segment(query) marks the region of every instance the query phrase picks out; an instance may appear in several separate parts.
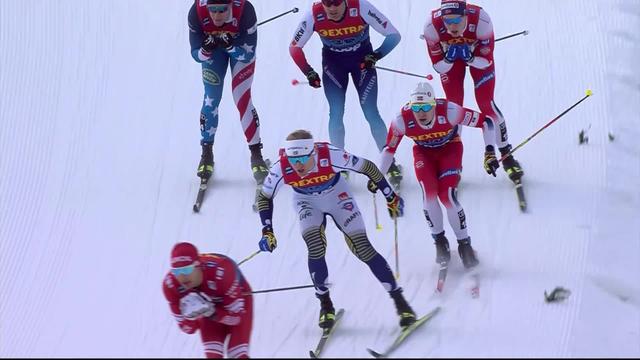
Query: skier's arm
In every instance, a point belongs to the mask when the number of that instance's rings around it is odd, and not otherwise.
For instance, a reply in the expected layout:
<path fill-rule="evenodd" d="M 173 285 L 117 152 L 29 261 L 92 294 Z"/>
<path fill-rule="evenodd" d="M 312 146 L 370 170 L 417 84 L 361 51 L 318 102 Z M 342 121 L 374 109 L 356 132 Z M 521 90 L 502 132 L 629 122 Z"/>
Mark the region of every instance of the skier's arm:
<path fill-rule="evenodd" d="M 472 127 L 482 128 L 483 132 L 483 138 L 486 146 L 493 145 L 493 139 L 495 139 L 495 121 L 489 117 L 481 113 L 461 106 L 451 101 L 447 101 L 447 120 L 453 125 L 460 125 Z"/>
<path fill-rule="evenodd" d="M 297 28 L 289 48 L 290 55 L 296 64 L 304 74 L 307 74 L 312 68 L 308 62 L 304 53 L 303 48 L 313 34 L 314 28 L 314 20 L 312 11 L 307 12 Z"/>
<path fill-rule="evenodd" d="M 191 50 L 191 54 L 194 60 L 199 63 L 209 60 L 210 56 L 204 55 L 201 49 L 202 44 L 205 37 L 200 21 L 197 15 L 195 4 L 193 4 L 189 12 L 188 17 L 189 35 L 189 39 Z"/>
<path fill-rule="evenodd" d="M 239 61 L 246 62 L 250 62 L 254 58 L 257 45 L 257 19 L 255 10 L 252 4 L 247 1 L 244 6 L 240 21 L 238 37 L 234 38 L 232 47 L 226 50 L 230 56 Z"/>
<path fill-rule="evenodd" d="M 434 70 L 440 74 L 447 73 L 453 67 L 453 63 L 449 63 L 445 61 L 445 51 L 441 45 L 439 35 L 434 26 L 432 22 L 432 18 L 430 17 L 425 24 L 423 32 L 424 37 L 427 44 L 427 51 L 430 58 L 432 62 Z"/>
<path fill-rule="evenodd" d="M 216 270 L 216 295 L 223 300 L 215 305 L 216 310 L 211 319 L 214 321 L 231 326 L 240 324 L 242 314 L 246 312 L 245 305 L 245 301 L 241 281 L 242 277 L 235 263 L 229 260 L 217 263 L 218 267 Z M 217 278 L 221 272 L 221 279 Z"/>
<path fill-rule="evenodd" d="M 166 298 L 169 303 L 170 309 L 180 328 L 184 332 L 188 334 L 192 334 L 198 330 L 199 326 L 197 321 L 185 319 L 180 310 L 180 296 L 178 290 L 179 285 L 175 279 L 171 275 L 167 274 L 163 282 L 163 292 Z"/>
<path fill-rule="evenodd" d="M 377 9 L 367 0 L 360 0 L 360 13 L 365 22 L 371 26 L 372 28 L 385 37 L 384 42 L 373 52 L 380 54 L 380 59 L 388 54 L 397 46 L 401 39 L 401 35 L 391 22 Z"/>
<path fill-rule="evenodd" d="M 261 220 L 262 226 L 272 226 L 273 203 L 273 199 L 276 195 L 283 182 L 283 176 L 280 161 L 278 160 L 270 167 L 269 174 L 265 180 L 257 202 L 257 206 Z"/>
<path fill-rule="evenodd" d="M 405 135 L 404 122 L 402 118 L 402 114 L 398 114 L 398 115 L 391 124 L 389 130 L 386 143 L 383 149 L 381 154 L 380 165 L 380 170 L 382 173 L 386 173 L 393 162 L 394 156 L 398 146 Z"/>
<path fill-rule="evenodd" d="M 369 179 L 375 183 L 378 189 L 382 189 L 385 196 L 390 196 L 393 192 L 391 188 L 380 169 L 371 161 L 367 159 L 358 157 L 345 151 L 345 150 L 330 146 L 330 151 L 331 161 L 334 171 L 338 172 L 347 170 L 366 175 Z"/>
<path fill-rule="evenodd" d="M 478 42 L 473 51 L 474 59 L 467 65 L 480 69 L 484 69 L 490 66 L 492 63 L 493 52 L 495 43 L 494 38 L 494 34 L 492 22 L 487 12 L 481 9 L 478 25 L 476 30 L 476 34 Z"/>

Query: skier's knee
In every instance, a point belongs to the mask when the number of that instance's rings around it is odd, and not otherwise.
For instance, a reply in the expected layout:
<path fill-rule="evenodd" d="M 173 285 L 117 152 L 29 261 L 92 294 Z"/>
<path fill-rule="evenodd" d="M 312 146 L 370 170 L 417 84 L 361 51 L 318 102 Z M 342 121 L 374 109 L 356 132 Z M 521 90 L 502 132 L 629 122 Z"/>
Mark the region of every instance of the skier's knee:
<path fill-rule="evenodd" d="M 360 260 L 366 263 L 377 254 L 377 251 L 375 250 L 364 232 L 358 232 L 360 233 L 348 234 L 344 234 L 345 240 L 350 249 L 355 256 Z"/>

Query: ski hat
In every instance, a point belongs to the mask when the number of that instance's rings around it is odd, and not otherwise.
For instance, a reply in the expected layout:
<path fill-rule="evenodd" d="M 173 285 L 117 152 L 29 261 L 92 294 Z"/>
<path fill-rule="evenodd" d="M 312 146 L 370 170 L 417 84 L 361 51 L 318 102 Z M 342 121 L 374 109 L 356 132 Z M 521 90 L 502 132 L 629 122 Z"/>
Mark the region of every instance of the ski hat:
<path fill-rule="evenodd" d="M 419 103 L 423 104 L 425 103 L 434 104 L 436 103 L 434 95 L 434 91 L 432 87 L 429 83 L 425 82 L 420 82 L 415 89 L 411 95 L 410 103 L 413 104 Z"/>
<path fill-rule="evenodd" d="M 466 5 L 466 0 L 442 0 L 440 10 L 442 15 L 465 15 Z"/>
<path fill-rule="evenodd" d="M 227 4 L 231 4 L 232 0 L 207 0 L 207 5 L 212 5 Z"/>
<path fill-rule="evenodd" d="M 171 268 L 178 268 L 188 266 L 193 264 L 198 261 L 198 257 L 199 257 L 197 248 L 193 244 L 186 242 L 181 242 L 174 245 L 171 254 Z"/>
<path fill-rule="evenodd" d="M 305 139 L 287 140 L 285 143 L 285 152 L 288 157 L 307 155 L 312 153 L 314 149 L 315 144 L 313 138 L 309 139 Z"/>

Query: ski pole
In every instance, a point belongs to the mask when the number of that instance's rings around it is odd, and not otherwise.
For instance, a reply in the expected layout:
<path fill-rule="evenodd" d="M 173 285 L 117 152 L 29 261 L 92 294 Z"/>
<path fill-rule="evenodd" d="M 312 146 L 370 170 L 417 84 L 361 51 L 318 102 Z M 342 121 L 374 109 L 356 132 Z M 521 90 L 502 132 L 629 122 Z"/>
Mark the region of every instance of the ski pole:
<path fill-rule="evenodd" d="M 430 74 L 426 75 L 426 76 L 408 72 L 397 70 L 392 69 L 379 66 L 376 65 L 375 68 L 381 70 L 397 73 L 405 75 L 417 77 L 429 80 L 433 80 L 433 76 Z"/>
<path fill-rule="evenodd" d="M 249 256 L 243 260 L 238 263 L 238 267 L 239 266 L 251 259 L 261 252 L 261 250 L 257 250 L 257 251 L 253 253 Z"/>
<path fill-rule="evenodd" d="M 398 237 L 398 233 L 397 216 L 393 218 L 394 220 L 394 236 L 395 256 L 395 266 L 396 274 L 395 276 L 397 281 L 400 277 L 399 268 L 399 254 Z"/>
<path fill-rule="evenodd" d="M 378 217 L 377 205 L 376 198 L 376 194 L 372 194 L 373 196 L 374 212 L 376 227 L 377 230 L 382 230 L 382 226 L 379 222 Z"/>
<path fill-rule="evenodd" d="M 259 26 L 267 23 L 290 13 L 296 13 L 300 10 L 296 7 L 294 7 L 294 8 L 288 11 L 282 13 L 273 17 L 263 21 L 257 24 L 256 26 Z"/>
<path fill-rule="evenodd" d="M 309 82 L 307 81 L 300 81 L 296 79 L 292 79 L 291 82 L 292 85 L 295 86 L 303 84 L 309 84 Z"/>
<path fill-rule="evenodd" d="M 498 42 L 509 38 L 521 35 L 527 36 L 529 33 L 528 29 L 520 32 L 504 36 L 497 39 L 496 38 L 494 42 Z"/>
<path fill-rule="evenodd" d="M 563 112 L 555 118 L 553 119 L 532 135 L 510 151 L 506 154 L 501 157 L 498 161 L 501 162 L 506 158 L 512 154 L 527 143 L 533 138 L 560 118 L 578 105 L 592 95 L 592 91 L 588 89 L 585 96 L 577 102 Z"/>
<path fill-rule="evenodd" d="M 253 291 L 245 293 L 242 294 L 244 295 L 262 293 L 275 292 L 292 290 L 299 289 L 315 287 L 314 283 L 309 285 L 305 285 L 289 287 L 277 288 L 263 290 Z M 327 286 L 331 284 L 329 284 L 324 285 Z"/>

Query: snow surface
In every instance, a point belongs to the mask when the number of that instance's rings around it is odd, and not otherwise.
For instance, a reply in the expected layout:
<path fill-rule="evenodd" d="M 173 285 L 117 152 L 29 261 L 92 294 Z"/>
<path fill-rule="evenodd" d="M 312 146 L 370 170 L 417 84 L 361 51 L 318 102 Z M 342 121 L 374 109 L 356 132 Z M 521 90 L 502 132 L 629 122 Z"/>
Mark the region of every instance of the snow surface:
<path fill-rule="evenodd" d="M 161 292 L 161 281 L 169 265 L 169 252 L 175 241 L 192 240 L 204 252 L 222 252 L 239 261 L 256 250 L 261 228 L 258 216 L 250 210 L 254 194 L 247 150 L 227 80 L 215 147 L 216 175 L 200 214 L 190 211 L 198 188 L 195 170 L 200 156 L 198 116 L 202 99 L 200 68 L 189 56 L 186 16 L 191 1 L 93 1 L 45 0 L 0 2 L 0 357 L 203 357 L 199 336 L 180 333 Z M 443 311 L 393 355 L 409 357 L 640 357 L 640 233 L 635 222 L 640 214 L 639 75 L 635 68 L 640 50 L 640 3 L 636 0 L 476 1 L 491 14 L 497 37 L 527 29 L 531 33 L 496 44 L 497 82 L 496 101 L 507 118 L 511 143 L 519 143 L 592 89 L 595 94 L 516 153 L 525 170 L 530 213 L 520 214 L 510 183 L 502 171 L 496 180 L 483 172 L 481 132 L 465 129 L 464 175 L 459 196 L 466 210 L 471 237 L 483 265 L 481 297 L 475 300 L 467 296 L 458 257 L 454 259 L 444 295 L 433 297 L 436 275 L 433 245 L 422 213 L 420 191 L 411 169 L 411 145 L 405 140 L 396 157 L 405 167 L 406 216 L 399 220 L 400 281 L 411 304 L 421 314 L 441 303 Z M 260 28 L 253 100 L 260 114 L 265 156 L 274 158 L 285 136 L 296 128 L 308 128 L 320 140 L 328 140 L 328 107 L 322 91 L 289 84 L 293 78 L 303 79 L 286 50 L 301 13 L 290 14 Z M 392 301 L 362 263 L 352 256 L 335 227 L 329 226 L 328 260 L 334 303 L 348 310 L 325 356 L 364 357 L 368 346 L 382 351 L 399 331 Z M 255 357 L 305 357 L 319 337 L 317 298 L 308 290 L 255 295 L 255 317 L 250 354 Z M 273 254 L 262 253 L 241 267 L 255 290 L 309 283 L 305 248 L 290 203 L 290 189 L 276 197 L 274 221 L 279 246 Z M 420 35 L 427 12 L 439 4 L 437 0 L 372 1 L 395 23 L 404 39 L 379 65 L 425 74 L 433 73 Z M 394 268 L 393 224 L 378 199 L 383 230 L 375 231 L 373 205 L 362 176 L 350 177 L 373 243 Z M 345 119 L 348 151 L 377 161 L 376 148 L 350 86 Z M 379 108 L 388 125 L 417 82 L 415 78 L 380 71 Z M 253 0 L 259 19 L 265 19 L 296 6 L 306 11 L 311 1 Z M 542 294 L 557 286 L 569 288 L 573 295 L 563 303 L 545 304 Z M 305 49 L 312 65 L 320 70 L 320 42 L 315 34 Z M 578 131 L 589 128 L 589 145 L 578 146 Z M 465 106 L 476 108 L 469 78 Z M 438 80 L 433 86 L 443 96 Z M 372 34 L 376 46 L 382 37 Z"/>

